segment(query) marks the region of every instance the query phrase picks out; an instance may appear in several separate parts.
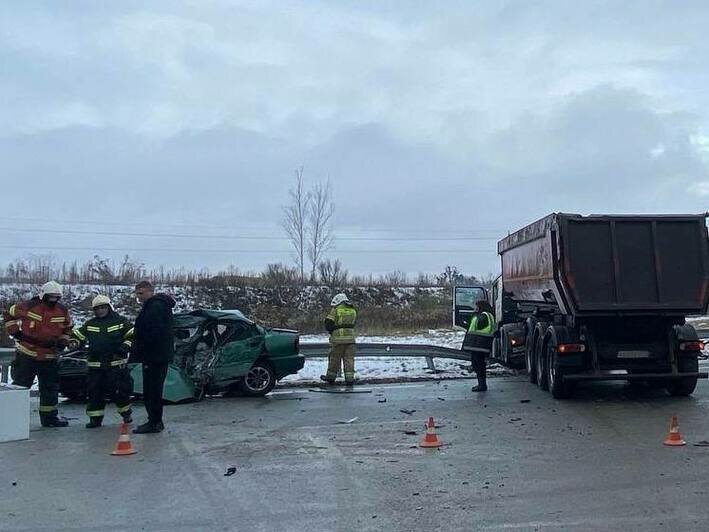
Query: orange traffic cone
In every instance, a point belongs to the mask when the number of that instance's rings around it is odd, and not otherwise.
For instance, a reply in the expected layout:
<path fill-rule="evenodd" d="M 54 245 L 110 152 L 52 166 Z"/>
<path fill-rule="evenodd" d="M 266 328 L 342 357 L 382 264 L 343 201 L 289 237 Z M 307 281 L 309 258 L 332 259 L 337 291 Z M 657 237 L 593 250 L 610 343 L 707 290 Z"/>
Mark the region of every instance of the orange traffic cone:
<path fill-rule="evenodd" d="M 686 445 L 686 441 L 682 437 L 679 431 L 677 416 L 675 414 L 671 417 L 669 433 L 666 439 L 663 443 L 667 446 L 682 446 Z"/>
<path fill-rule="evenodd" d="M 135 454 L 137 451 L 133 447 L 129 435 L 128 431 L 128 427 L 125 423 L 121 423 L 119 437 L 117 442 L 112 453 L 111 454 L 116 456 L 129 455 Z"/>
<path fill-rule="evenodd" d="M 426 433 L 424 437 L 421 441 L 419 445 L 420 447 L 429 448 L 436 448 L 442 445 L 435 432 L 435 423 L 433 417 L 429 417 L 428 422 L 425 424 L 426 428 Z"/>

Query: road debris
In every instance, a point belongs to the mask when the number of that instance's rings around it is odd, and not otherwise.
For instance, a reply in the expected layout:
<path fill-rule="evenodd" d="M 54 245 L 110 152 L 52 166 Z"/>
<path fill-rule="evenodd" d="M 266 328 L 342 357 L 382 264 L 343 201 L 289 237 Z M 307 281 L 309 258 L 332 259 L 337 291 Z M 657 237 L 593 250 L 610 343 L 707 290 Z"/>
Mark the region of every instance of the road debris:
<path fill-rule="evenodd" d="M 382 399 L 378 399 L 378 403 L 386 403 L 387 401 L 387 399 L 385 398 L 380 398 Z"/>
<path fill-rule="evenodd" d="M 357 417 L 355 417 L 348 420 L 339 420 L 338 423 L 341 424 L 350 424 L 358 420 L 359 418 Z"/>
<path fill-rule="evenodd" d="M 308 390 L 309 392 L 324 393 L 330 393 L 337 394 L 341 393 L 345 394 L 352 393 L 372 393 L 372 389 L 362 389 L 350 387 L 338 388 L 309 388 Z"/>
<path fill-rule="evenodd" d="M 693 444 L 693 446 L 702 447 L 709 447 L 709 441 L 703 440 Z"/>
<path fill-rule="evenodd" d="M 417 410 L 400 409 L 400 412 L 409 415 L 413 415 L 416 411 Z"/>
<path fill-rule="evenodd" d="M 529 403 L 532 401 L 529 399 L 524 399 L 520 400 L 520 403 Z"/>
<path fill-rule="evenodd" d="M 231 476 L 235 474 L 236 472 L 236 467 L 229 467 L 224 474 L 225 477 Z"/>

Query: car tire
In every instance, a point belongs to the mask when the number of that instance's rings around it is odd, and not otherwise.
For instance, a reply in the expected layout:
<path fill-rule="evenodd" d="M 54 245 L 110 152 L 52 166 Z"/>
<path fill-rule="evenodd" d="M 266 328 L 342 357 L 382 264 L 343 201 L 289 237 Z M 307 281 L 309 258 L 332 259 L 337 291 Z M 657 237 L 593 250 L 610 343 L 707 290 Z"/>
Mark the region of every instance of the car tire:
<path fill-rule="evenodd" d="M 689 378 L 685 378 L 669 382 L 666 386 L 667 391 L 673 396 L 690 396 L 694 391 L 697 384 L 697 377 L 693 377 Z M 699 366 L 697 354 L 689 354 L 678 359 L 678 370 L 681 372 L 699 372 Z"/>
<path fill-rule="evenodd" d="M 263 396 L 272 391 L 276 383 L 276 375 L 270 363 L 264 360 L 258 359 L 252 366 L 242 380 L 238 384 L 239 389 L 245 396 L 256 397 Z"/>

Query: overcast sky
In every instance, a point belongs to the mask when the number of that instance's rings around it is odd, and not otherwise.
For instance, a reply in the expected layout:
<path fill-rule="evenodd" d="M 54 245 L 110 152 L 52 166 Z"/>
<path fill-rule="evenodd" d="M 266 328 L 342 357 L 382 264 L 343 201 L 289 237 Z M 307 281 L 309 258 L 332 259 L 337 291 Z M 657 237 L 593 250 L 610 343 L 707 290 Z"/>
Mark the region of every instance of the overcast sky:
<path fill-rule="evenodd" d="M 219 268 L 232 264 L 248 271 L 291 258 L 279 222 L 296 167 L 303 165 L 307 183 L 330 180 L 334 189 L 336 246 L 330 254 L 356 273 L 440 271 L 449 263 L 478 275 L 497 271 L 496 239 L 550 212 L 702 212 L 709 209 L 709 7 L 704 1 L 570 2 L 359 2 L 252 2 L 196 0 L 181 2 L 3 2 L 0 6 L 0 265 L 31 253 L 52 253 L 61 259 L 132 255 L 152 265 Z"/>

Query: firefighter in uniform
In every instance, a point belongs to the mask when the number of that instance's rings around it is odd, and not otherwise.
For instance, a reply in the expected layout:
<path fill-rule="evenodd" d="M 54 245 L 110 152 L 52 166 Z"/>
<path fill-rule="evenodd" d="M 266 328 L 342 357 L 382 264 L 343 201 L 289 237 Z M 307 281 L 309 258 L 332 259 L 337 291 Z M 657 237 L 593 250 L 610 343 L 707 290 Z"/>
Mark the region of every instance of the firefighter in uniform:
<path fill-rule="evenodd" d="M 463 349 L 470 352 L 472 365 L 477 377 L 478 385 L 473 387 L 470 391 L 477 392 L 482 392 L 487 391 L 486 376 L 486 357 L 491 353 L 495 325 L 495 321 L 492 308 L 487 301 L 482 300 L 476 302 L 476 311 L 471 320 L 463 344 Z"/>
<path fill-rule="evenodd" d="M 58 416 L 58 395 L 59 391 L 58 354 L 69 345 L 72 324 L 68 309 L 59 303 L 63 292 L 62 286 L 51 280 L 42 286 L 39 295 L 30 300 L 12 305 L 3 315 L 6 330 L 16 341 L 16 357 L 12 367 L 13 384 L 29 388 L 37 377 L 39 381 L 40 402 L 39 410 L 42 427 L 67 427 L 68 421 Z"/>
<path fill-rule="evenodd" d="M 133 331 L 132 326 L 128 320 L 113 310 L 108 296 L 98 294 L 91 303 L 96 316 L 74 330 L 72 335 L 82 343 L 88 342 L 87 364 L 88 368 L 88 402 L 86 411 L 89 421 L 85 428 L 96 428 L 101 426 L 104 416 L 105 400 L 107 396 L 112 398 L 124 422 L 128 424 L 132 422 L 131 397 L 133 390 L 133 381 L 127 365 Z"/>
<path fill-rule="evenodd" d="M 329 384 L 334 383 L 342 365 L 343 366 L 345 383 L 351 386 L 354 382 L 355 326 L 357 317 L 357 313 L 353 305 L 345 294 L 340 293 L 333 298 L 331 304 L 332 308 L 325 320 L 325 328 L 330 334 L 329 342 L 331 346 L 327 373 L 319 378 Z"/>

